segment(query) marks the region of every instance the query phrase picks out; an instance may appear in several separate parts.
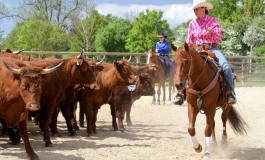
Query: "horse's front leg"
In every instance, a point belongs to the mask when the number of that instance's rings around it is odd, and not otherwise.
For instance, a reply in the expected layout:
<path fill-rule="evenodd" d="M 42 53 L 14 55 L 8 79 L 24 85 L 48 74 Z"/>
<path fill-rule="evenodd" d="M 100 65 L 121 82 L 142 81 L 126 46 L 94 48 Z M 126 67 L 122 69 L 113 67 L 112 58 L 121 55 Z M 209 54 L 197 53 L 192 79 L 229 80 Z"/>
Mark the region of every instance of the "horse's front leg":
<path fill-rule="evenodd" d="M 195 134 L 195 125 L 196 119 L 198 112 L 198 110 L 196 106 L 189 103 L 188 106 L 188 115 L 189 123 L 188 132 L 190 136 L 192 144 L 193 147 L 196 152 L 200 153 L 202 151 L 202 147 L 199 143 Z"/>
<path fill-rule="evenodd" d="M 206 117 L 206 121 L 205 136 L 205 148 L 204 159 L 208 159 L 210 155 L 211 149 L 212 139 L 211 135 L 212 137 L 213 126 L 214 122 L 215 110 L 216 112 L 215 107 L 215 105 L 211 105 L 205 112 Z"/>

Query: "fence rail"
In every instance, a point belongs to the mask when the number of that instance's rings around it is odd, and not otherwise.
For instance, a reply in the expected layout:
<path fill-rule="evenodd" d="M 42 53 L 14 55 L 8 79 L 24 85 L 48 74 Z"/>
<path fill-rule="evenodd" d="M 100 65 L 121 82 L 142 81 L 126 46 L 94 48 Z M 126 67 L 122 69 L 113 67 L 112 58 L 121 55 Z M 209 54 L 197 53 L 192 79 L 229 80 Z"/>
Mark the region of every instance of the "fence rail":
<path fill-rule="evenodd" d="M 237 82 L 236 85 L 239 86 L 265 86 L 265 57 L 260 57 L 238 56 L 226 56 L 227 60 L 233 65 L 233 68 L 237 75 L 241 80 L 241 82 Z M 141 57 L 145 57 L 146 53 L 132 53 L 118 52 L 120 53 L 114 52 L 84 52 L 83 54 L 88 58 L 91 56 L 97 56 L 97 57 L 106 55 L 109 56 L 132 56 L 132 63 L 135 64 L 140 65 L 145 63 L 141 63 Z M 79 52 L 63 52 L 41 51 L 23 51 L 23 54 L 32 54 L 37 55 L 40 57 L 43 55 L 51 55 L 55 56 L 60 55 L 77 55 L 81 53 Z M 173 58 L 173 54 L 169 55 Z"/>

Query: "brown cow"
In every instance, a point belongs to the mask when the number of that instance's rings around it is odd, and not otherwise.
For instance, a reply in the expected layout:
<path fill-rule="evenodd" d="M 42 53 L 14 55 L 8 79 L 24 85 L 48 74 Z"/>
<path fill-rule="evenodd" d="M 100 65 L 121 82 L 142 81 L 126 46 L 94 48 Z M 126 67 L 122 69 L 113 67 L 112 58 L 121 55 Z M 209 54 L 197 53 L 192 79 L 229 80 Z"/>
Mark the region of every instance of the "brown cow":
<path fill-rule="evenodd" d="M 80 113 L 84 112 L 86 116 L 87 124 L 87 131 L 88 135 L 93 134 L 91 133 L 96 133 L 96 123 L 98 110 L 103 104 L 107 104 L 115 87 L 122 85 L 127 85 L 134 84 L 136 80 L 136 78 L 133 73 L 132 70 L 131 66 L 129 64 L 126 60 L 123 60 L 115 62 L 112 64 L 103 63 L 104 68 L 99 74 L 97 77 L 97 83 L 99 84 L 100 88 L 99 90 L 95 90 L 87 89 L 83 90 L 78 94 L 78 98 L 80 101 Z"/>
<path fill-rule="evenodd" d="M 6 123 L 9 128 L 19 127 L 20 136 L 22 137 L 26 150 L 27 155 L 32 159 L 38 159 L 38 157 L 33 150 L 29 142 L 27 130 L 27 110 L 36 110 L 40 109 L 39 103 L 42 90 L 42 86 L 40 84 L 45 76 L 49 73 L 56 70 L 60 65 L 48 70 L 38 67 L 34 67 L 28 62 L 24 62 L 11 58 L 5 58 L 1 58 L 2 63 L 0 63 L 0 114 L 0 118 L 5 120 Z"/>
<path fill-rule="evenodd" d="M 63 95 L 68 87 L 77 84 L 87 83 L 91 84 L 96 82 L 96 78 L 92 69 L 91 65 L 96 62 L 89 62 L 85 60 L 82 56 L 78 56 L 77 58 L 73 58 L 64 60 L 64 64 L 62 65 L 60 70 L 57 70 L 51 74 L 46 77 L 44 86 L 43 86 L 46 90 L 42 92 L 41 103 L 42 107 L 39 113 L 40 124 L 42 129 L 44 130 L 44 136 L 45 146 L 47 147 L 52 145 L 52 143 L 50 139 L 49 128 L 50 123 L 52 119 L 57 117 L 57 108 L 58 104 L 62 99 Z"/>
<path fill-rule="evenodd" d="M 153 87 L 153 84 L 148 73 L 143 73 L 139 75 L 139 79 L 136 85 L 136 89 L 130 92 L 127 86 L 120 86 L 116 88 L 115 89 L 109 102 L 111 108 L 112 120 L 112 125 L 114 129 L 114 130 L 118 130 L 117 124 L 116 121 L 116 116 L 118 119 L 118 125 L 121 132 L 125 131 L 124 127 L 123 122 L 125 112 L 127 113 L 126 116 L 127 124 L 131 125 L 130 115 L 131 107 L 134 101 L 138 100 L 142 96 L 152 96 L 156 93 Z"/>
<path fill-rule="evenodd" d="M 73 85 L 68 87 L 65 92 L 61 101 L 59 104 L 60 109 L 66 121 L 67 127 L 69 132 L 72 136 L 76 134 L 76 132 L 73 127 L 78 128 L 76 121 L 75 115 L 74 113 L 76 108 L 74 104 L 75 104 L 75 100 L 76 94 L 80 89 L 88 88 L 93 89 L 98 86 L 94 84 L 93 85 L 89 84 L 76 84 L 78 85 Z M 102 61 L 101 62 L 97 62 L 94 60 L 89 60 L 91 65 L 92 70 L 94 73 L 96 77 L 100 71 L 103 70 L 103 66 L 101 65 Z M 51 124 L 51 131 L 53 135 L 54 135 L 58 134 L 57 127 L 57 118 L 55 117 L 53 117 Z"/>

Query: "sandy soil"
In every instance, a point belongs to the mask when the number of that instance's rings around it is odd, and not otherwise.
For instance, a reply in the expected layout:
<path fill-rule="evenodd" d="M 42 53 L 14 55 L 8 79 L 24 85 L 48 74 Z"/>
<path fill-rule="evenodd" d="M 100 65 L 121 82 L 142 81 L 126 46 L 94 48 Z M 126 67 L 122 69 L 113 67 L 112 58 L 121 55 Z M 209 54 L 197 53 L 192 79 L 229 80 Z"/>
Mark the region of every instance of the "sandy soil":
<path fill-rule="evenodd" d="M 77 136 L 71 137 L 66 130 L 65 122 L 61 116 L 59 118 L 59 130 L 62 137 L 52 137 L 53 147 L 45 148 L 42 139 L 42 134 L 36 126 L 29 124 L 30 142 L 40 159 L 45 160 L 106 160 L 171 160 L 175 159 L 180 160 L 189 160 L 200 159 L 204 153 L 196 153 L 192 148 L 187 129 L 188 125 L 187 112 L 187 106 L 186 102 L 183 106 L 176 106 L 172 104 L 160 105 L 151 105 L 152 97 L 143 97 L 134 103 L 131 116 L 133 122 L 133 126 L 129 127 L 125 125 L 126 129 L 125 133 L 116 132 L 112 130 L 110 110 L 108 105 L 103 105 L 99 112 L 97 125 L 98 133 L 90 137 L 86 137 L 86 132 L 84 128 L 79 131 Z M 238 100 L 237 106 L 235 106 L 249 126 L 247 136 L 236 136 L 228 124 L 228 146 L 224 147 L 220 143 L 222 131 L 221 114 L 221 110 L 218 110 L 215 117 L 216 121 L 216 134 L 218 145 L 213 150 L 212 155 L 212 159 L 223 160 L 265 160 L 265 87 L 249 88 L 244 87 L 236 89 Z M 7 138 L 0 137 L 0 159 L 10 160 L 27 159 L 23 144 L 15 146 L 10 145 Z M 197 138 L 204 148 L 204 139 L 205 115 L 199 114 L 197 119 L 196 128 Z"/>

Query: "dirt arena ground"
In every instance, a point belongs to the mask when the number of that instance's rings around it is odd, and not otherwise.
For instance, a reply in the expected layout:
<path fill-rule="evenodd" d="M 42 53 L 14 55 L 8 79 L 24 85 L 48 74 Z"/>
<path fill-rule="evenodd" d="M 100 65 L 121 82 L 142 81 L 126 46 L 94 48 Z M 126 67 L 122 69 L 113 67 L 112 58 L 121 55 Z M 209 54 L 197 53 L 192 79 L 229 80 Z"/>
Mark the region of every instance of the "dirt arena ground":
<path fill-rule="evenodd" d="M 79 131 L 77 136 L 73 137 L 69 136 L 62 116 L 59 117 L 59 129 L 61 137 L 52 137 L 53 147 L 45 148 L 42 139 L 42 134 L 36 126 L 29 123 L 30 141 L 35 151 L 41 160 L 135 160 L 196 160 L 201 159 L 203 153 L 197 153 L 193 150 L 187 130 L 188 125 L 187 112 L 187 106 L 186 102 L 183 106 L 176 106 L 172 104 L 160 105 L 151 105 L 152 97 L 143 97 L 134 103 L 131 116 L 133 122 L 133 126 L 129 127 L 125 125 L 126 129 L 125 133 L 114 132 L 111 125 L 111 118 L 109 106 L 105 105 L 99 110 L 97 125 L 98 133 L 90 137 L 86 137 L 86 132 L 84 128 Z M 249 126 L 247 136 L 236 136 L 228 124 L 228 146 L 224 147 L 220 143 L 222 131 L 221 114 L 221 110 L 218 110 L 215 117 L 216 123 L 216 134 L 218 145 L 212 150 L 212 159 L 219 160 L 265 160 L 265 87 L 241 87 L 236 90 L 238 99 L 238 103 L 235 107 L 244 118 Z M 0 160 L 8 160 L 27 159 L 23 143 L 17 146 L 10 145 L 7 138 L 0 137 Z M 205 115 L 199 114 L 197 120 L 196 126 L 197 138 L 204 148 L 204 139 Z"/>

